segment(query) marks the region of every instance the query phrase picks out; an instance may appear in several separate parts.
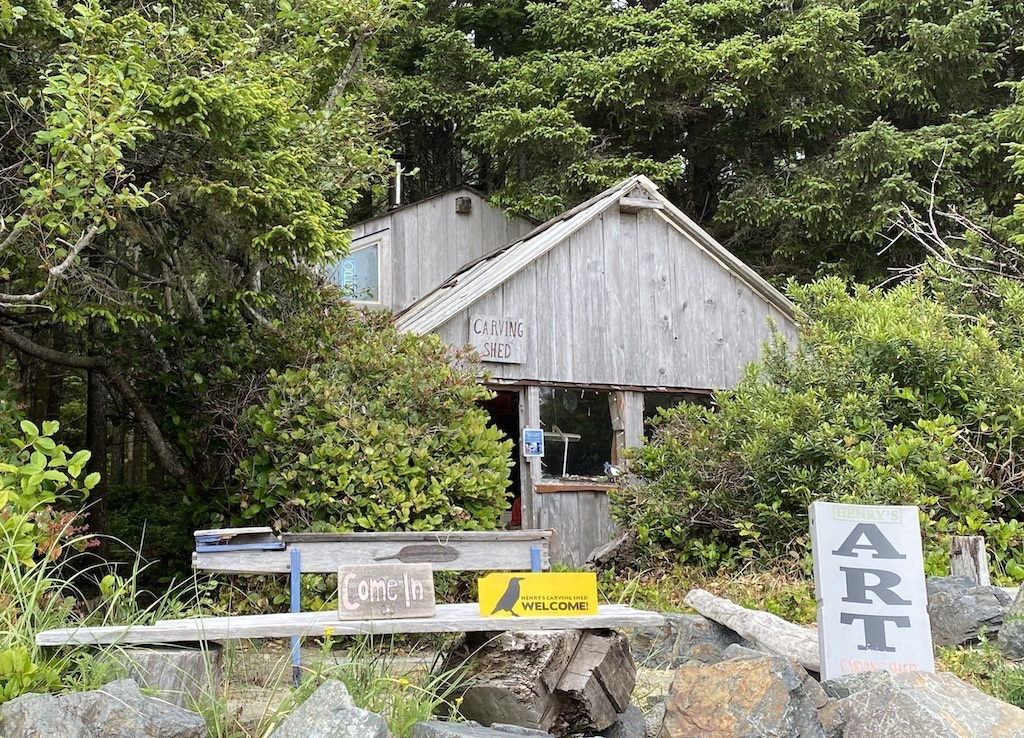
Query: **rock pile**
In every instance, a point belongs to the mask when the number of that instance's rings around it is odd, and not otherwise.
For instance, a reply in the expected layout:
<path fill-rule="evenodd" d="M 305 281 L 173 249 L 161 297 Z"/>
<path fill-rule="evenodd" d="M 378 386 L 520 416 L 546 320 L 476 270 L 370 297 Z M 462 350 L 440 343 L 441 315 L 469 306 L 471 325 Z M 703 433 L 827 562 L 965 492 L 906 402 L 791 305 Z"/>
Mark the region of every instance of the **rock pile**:
<path fill-rule="evenodd" d="M 207 728 L 204 719 L 184 709 L 144 695 L 134 680 L 124 679 L 109 684 L 98 690 L 57 696 L 33 694 L 24 695 L 0 706 L 0 735 L 10 738 L 137 738 L 142 735 L 151 738 L 206 738 Z"/>
<path fill-rule="evenodd" d="M 663 627 L 635 631 L 631 641 L 612 631 L 507 632 L 478 643 L 468 639 L 452 658 L 470 658 L 473 681 L 460 692 L 474 722 L 429 721 L 415 725 L 411 738 L 552 738 L 580 731 L 609 738 L 1000 738 L 1024 735 L 1024 710 L 995 699 L 950 674 L 867 672 L 819 684 L 807 646 L 814 632 L 741 608 L 704 593 L 691 601 L 729 621 L 730 627 L 700 615 L 667 615 Z M 142 694 L 133 680 L 120 680 L 96 691 L 58 696 L 26 695 L 0 706 L 0 736 L 7 738 L 206 738 L 207 730 L 200 716 Z M 929 611 L 937 644 L 965 643 L 998 631 L 999 645 L 1014 658 L 1024 657 L 1024 594 L 1013 601 L 1001 590 L 953 578 L 929 581 Z M 356 707 L 342 682 L 327 681 L 268 734 L 270 738 L 392 738 L 383 717 Z M 634 659 L 647 667 L 674 671 L 666 699 L 645 714 L 629 703 L 635 675 Z M 772 650 L 794 646 L 799 660 Z"/>

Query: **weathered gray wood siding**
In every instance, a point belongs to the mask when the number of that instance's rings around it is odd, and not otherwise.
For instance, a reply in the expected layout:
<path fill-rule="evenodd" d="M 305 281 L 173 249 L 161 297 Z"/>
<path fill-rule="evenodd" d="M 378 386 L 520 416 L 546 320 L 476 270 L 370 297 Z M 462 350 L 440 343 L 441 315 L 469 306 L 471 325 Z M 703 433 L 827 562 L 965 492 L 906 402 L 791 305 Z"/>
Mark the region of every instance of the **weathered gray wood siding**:
<path fill-rule="evenodd" d="M 475 191 L 464 189 L 444 193 L 356 225 L 352 230 L 352 246 L 357 247 L 379 238 L 384 244 L 382 263 L 382 290 L 385 306 L 397 312 L 405 308 L 435 288 L 465 264 L 530 232 L 536 224 L 524 218 L 508 218 L 502 210 L 490 205 Z M 473 203 L 469 214 L 455 213 L 457 197 L 469 197 Z"/>
<path fill-rule="evenodd" d="M 495 379 L 653 387 L 720 388 L 734 386 L 747 363 L 758 358 L 763 344 L 771 337 L 769 318 L 790 340 L 796 335 L 793 323 L 741 279 L 654 210 L 632 214 L 610 209 L 442 326 L 438 332 L 447 342 L 459 345 L 469 342 L 469 315 L 478 314 L 523 318 L 528 329 L 525 364 L 487 364 Z"/>

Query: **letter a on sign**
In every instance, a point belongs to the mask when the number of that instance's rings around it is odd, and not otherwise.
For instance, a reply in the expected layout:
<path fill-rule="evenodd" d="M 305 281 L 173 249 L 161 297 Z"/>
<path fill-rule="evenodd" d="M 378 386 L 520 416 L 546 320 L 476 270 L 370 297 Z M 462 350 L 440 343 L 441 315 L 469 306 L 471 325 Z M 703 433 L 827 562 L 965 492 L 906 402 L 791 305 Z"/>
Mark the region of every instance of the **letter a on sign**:
<path fill-rule="evenodd" d="M 884 670 L 895 672 L 913 670 L 934 671 L 931 634 L 928 616 L 918 511 L 914 506 L 864 506 L 814 502 L 809 509 L 818 613 L 818 628 L 822 678 L 826 680 L 861 671 Z"/>

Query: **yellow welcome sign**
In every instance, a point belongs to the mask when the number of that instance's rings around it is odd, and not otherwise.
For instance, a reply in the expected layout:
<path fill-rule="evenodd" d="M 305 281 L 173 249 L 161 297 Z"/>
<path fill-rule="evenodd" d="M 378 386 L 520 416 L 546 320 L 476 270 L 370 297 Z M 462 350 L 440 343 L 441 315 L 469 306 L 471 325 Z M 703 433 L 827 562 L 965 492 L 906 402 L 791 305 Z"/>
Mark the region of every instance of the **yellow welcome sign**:
<path fill-rule="evenodd" d="M 596 615 L 598 611 L 596 573 L 492 573 L 478 580 L 480 612 L 483 617 L 562 617 Z"/>

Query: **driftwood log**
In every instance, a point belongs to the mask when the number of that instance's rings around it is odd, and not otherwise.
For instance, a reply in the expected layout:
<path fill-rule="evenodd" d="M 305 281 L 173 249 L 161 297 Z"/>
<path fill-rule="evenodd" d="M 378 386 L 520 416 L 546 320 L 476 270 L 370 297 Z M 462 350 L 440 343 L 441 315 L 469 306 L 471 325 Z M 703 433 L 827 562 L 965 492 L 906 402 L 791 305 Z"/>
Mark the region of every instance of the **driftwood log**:
<path fill-rule="evenodd" d="M 444 667 L 447 673 L 458 673 L 458 685 L 453 685 L 452 697 L 461 697 L 460 714 L 488 726 L 494 723 L 512 724 L 548 732 L 558 736 L 582 732 L 592 733 L 604 731 L 615 723 L 618 715 L 627 709 L 635 682 L 635 668 L 626 637 L 609 630 L 563 630 L 559 631 L 512 631 L 504 633 L 468 633 L 464 641 L 448 654 Z"/>
<path fill-rule="evenodd" d="M 771 613 L 744 608 L 724 598 L 717 597 L 702 589 L 693 589 L 684 597 L 684 602 L 705 617 L 729 628 L 756 646 L 777 654 L 792 658 L 809 671 L 820 672 L 820 660 L 817 631 L 791 623 Z"/>

